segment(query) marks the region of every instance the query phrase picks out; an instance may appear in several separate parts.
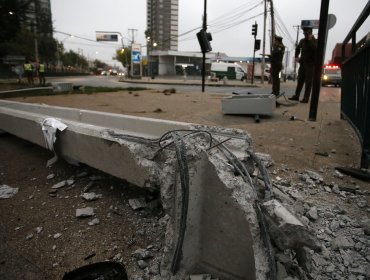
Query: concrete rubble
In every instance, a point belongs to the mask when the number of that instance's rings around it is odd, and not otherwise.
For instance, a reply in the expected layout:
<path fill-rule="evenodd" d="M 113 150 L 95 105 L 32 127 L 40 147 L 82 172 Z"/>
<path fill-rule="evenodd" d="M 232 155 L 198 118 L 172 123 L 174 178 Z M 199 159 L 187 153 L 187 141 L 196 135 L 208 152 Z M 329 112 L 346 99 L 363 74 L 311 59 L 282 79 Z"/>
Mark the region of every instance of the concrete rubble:
<path fill-rule="evenodd" d="M 5 198 L 10 198 L 18 193 L 19 188 L 14 188 L 7 185 L 0 185 L 0 198 L 7 199 Z"/>
<path fill-rule="evenodd" d="M 346 211 L 339 202 L 356 207 L 359 211 L 370 212 L 368 201 L 369 194 L 357 189 L 351 190 L 335 183 L 326 182 L 324 176 L 313 170 L 307 170 L 292 179 L 290 170 L 286 167 L 268 172 L 263 167 L 274 166 L 269 155 L 254 155 L 251 138 L 246 132 L 234 129 L 227 129 L 176 123 L 172 123 L 172 130 L 164 129 L 157 138 L 140 135 L 130 135 L 117 128 L 108 128 L 94 123 L 84 127 L 73 120 L 65 119 L 68 128 L 58 135 L 60 154 L 105 171 L 108 164 L 112 175 L 122 178 L 139 187 L 160 192 L 160 199 L 164 212 L 162 218 L 137 231 L 138 236 L 146 235 L 155 229 L 165 232 L 163 246 L 155 250 L 151 247 L 137 249 L 132 255 L 139 269 L 136 275 L 132 275 L 130 279 L 217 279 L 335 279 L 366 279 L 370 277 L 370 243 L 368 219 L 357 220 Z M 128 203 L 132 210 L 149 209 L 146 198 L 129 198 Z M 95 216 L 93 207 L 76 208 L 76 217 L 81 218 Z M 73 178 L 53 185 L 52 190 L 75 184 Z M 85 143 L 93 143 L 91 148 L 101 147 L 102 153 L 98 160 Z M 123 215 L 120 206 L 111 206 L 109 215 Z M 97 196 L 86 190 L 81 196 L 85 199 Z M 88 222 L 90 226 L 100 224 L 100 218 Z M 115 252 L 114 260 L 120 261 L 122 256 Z M 336 203 L 323 200 L 323 196 L 332 198 Z M 90 113 L 80 111 L 78 119 Z M 0 129 L 12 129 L 0 122 Z M 135 239 L 129 239 L 127 245 L 135 244 Z M 89 177 L 92 182 L 105 179 Z M 270 174 L 277 175 L 272 180 Z"/>

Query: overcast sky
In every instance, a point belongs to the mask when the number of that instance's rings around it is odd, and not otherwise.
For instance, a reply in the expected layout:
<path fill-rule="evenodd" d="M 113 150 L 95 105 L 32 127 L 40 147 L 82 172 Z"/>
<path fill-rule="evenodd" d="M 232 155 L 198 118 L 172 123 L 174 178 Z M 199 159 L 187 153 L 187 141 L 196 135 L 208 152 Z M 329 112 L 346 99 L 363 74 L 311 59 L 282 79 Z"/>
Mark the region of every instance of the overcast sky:
<path fill-rule="evenodd" d="M 94 42 L 95 38 L 95 31 L 113 31 L 123 34 L 125 46 L 133 36 L 129 29 L 135 29 L 135 42 L 146 45 L 144 33 L 146 29 L 146 0 L 51 0 L 51 4 L 54 30 L 63 32 L 91 40 L 85 40 L 57 33 L 54 34 L 55 38 L 63 42 L 67 50 L 71 49 L 82 54 L 89 59 L 99 59 L 112 65 L 120 65 L 117 61 L 111 60 L 116 48 L 120 47 L 121 43 Z M 251 33 L 252 24 L 256 21 L 258 25 L 258 39 L 262 39 L 263 21 L 263 0 L 207 0 L 208 31 L 213 35 L 212 47 L 214 52 L 223 52 L 230 56 L 238 56 L 249 57 L 253 56 L 253 37 Z M 282 36 L 288 50 L 293 51 L 298 29 L 293 27 L 299 25 L 303 19 L 319 19 L 321 0 L 274 0 L 276 14 L 277 28 L 276 33 Z M 330 60 L 332 50 L 336 43 L 342 42 L 369 0 L 330 0 L 329 13 L 334 14 L 337 20 L 335 26 L 329 31 L 325 61 Z M 203 0 L 179 0 L 179 35 L 201 26 L 204 4 Z M 195 32 L 179 37 L 179 51 L 200 51 Z M 368 18 L 356 37 L 361 38 L 370 31 L 370 19 Z M 269 41 L 266 41 L 266 50 L 269 50 Z M 300 30 L 299 39 L 303 36 Z M 313 32 L 317 36 L 317 29 Z M 145 47 L 142 53 L 146 53 Z M 271 29 L 267 27 L 267 32 Z"/>

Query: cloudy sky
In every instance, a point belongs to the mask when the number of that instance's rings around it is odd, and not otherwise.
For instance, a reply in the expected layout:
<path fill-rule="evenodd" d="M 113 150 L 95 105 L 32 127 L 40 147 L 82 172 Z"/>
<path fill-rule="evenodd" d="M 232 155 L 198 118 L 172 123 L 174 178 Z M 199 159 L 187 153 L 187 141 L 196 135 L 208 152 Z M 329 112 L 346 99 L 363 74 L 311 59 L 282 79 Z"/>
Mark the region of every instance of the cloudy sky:
<path fill-rule="evenodd" d="M 111 60 L 116 48 L 120 47 L 121 43 L 95 42 L 95 31 L 112 31 L 119 32 L 124 36 L 123 41 L 126 46 L 133 36 L 129 29 L 135 29 L 134 36 L 136 42 L 146 46 L 144 33 L 146 29 L 146 0 L 51 0 L 53 23 L 55 31 L 76 35 L 82 39 L 55 32 L 55 38 L 63 42 L 67 50 L 71 49 L 82 54 L 89 59 L 99 59 L 112 65 L 120 65 L 117 61 Z M 263 0 L 207 0 L 208 29 L 213 35 L 212 47 L 214 52 L 223 52 L 230 56 L 240 56 L 249 57 L 253 55 L 253 37 L 250 32 L 254 22 L 258 22 L 258 39 L 262 39 L 263 15 Z M 321 0 L 274 0 L 277 28 L 276 32 L 283 37 L 288 50 L 293 51 L 297 33 L 296 27 L 304 19 L 319 19 Z M 369 0 L 330 0 L 329 13 L 335 15 L 337 20 L 335 26 L 329 31 L 325 61 L 330 60 L 331 52 L 336 43 L 343 41 L 366 4 Z M 204 1 L 200 0 L 179 0 L 179 35 L 201 27 Z M 195 34 L 198 31 L 194 31 L 189 34 L 179 37 L 179 51 L 200 51 Z M 357 38 L 361 38 L 370 31 L 370 18 L 365 23 L 358 33 Z M 303 38 L 302 32 L 299 32 L 299 38 Z M 268 41 L 265 49 L 269 48 Z M 146 53 L 145 47 L 142 52 Z M 269 33 L 270 28 L 266 28 Z"/>

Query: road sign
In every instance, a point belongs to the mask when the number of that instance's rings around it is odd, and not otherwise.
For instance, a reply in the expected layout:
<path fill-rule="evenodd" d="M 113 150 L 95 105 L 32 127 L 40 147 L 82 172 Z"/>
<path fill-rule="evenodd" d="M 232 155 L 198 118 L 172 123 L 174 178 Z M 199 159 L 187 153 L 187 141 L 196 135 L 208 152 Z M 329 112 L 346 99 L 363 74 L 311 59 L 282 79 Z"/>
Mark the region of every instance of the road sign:
<path fill-rule="evenodd" d="M 302 20 L 301 23 L 301 28 L 309 28 L 318 29 L 319 27 L 319 20 Z"/>
<path fill-rule="evenodd" d="M 118 35 L 116 34 L 99 33 L 96 33 L 96 41 L 112 41 L 117 42 L 118 40 Z"/>

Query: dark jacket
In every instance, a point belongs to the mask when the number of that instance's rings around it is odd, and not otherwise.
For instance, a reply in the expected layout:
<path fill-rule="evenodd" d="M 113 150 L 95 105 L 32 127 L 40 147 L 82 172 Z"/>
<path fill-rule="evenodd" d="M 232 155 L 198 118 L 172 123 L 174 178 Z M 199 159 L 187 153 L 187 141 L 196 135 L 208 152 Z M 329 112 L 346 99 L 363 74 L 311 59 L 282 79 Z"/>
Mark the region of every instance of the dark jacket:
<path fill-rule="evenodd" d="M 281 69 L 282 67 L 282 62 L 285 50 L 285 47 L 283 43 L 281 42 L 275 42 L 273 45 L 271 57 L 271 62 L 272 66 L 275 66 Z"/>
<path fill-rule="evenodd" d="M 302 63 L 314 63 L 316 50 L 317 48 L 317 41 L 314 37 L 310 40 L 306 39 L 301 39 L 295 50 L 295 57 L 298 58 L 300 54 L 301 54 L 299 62 Z"/>

